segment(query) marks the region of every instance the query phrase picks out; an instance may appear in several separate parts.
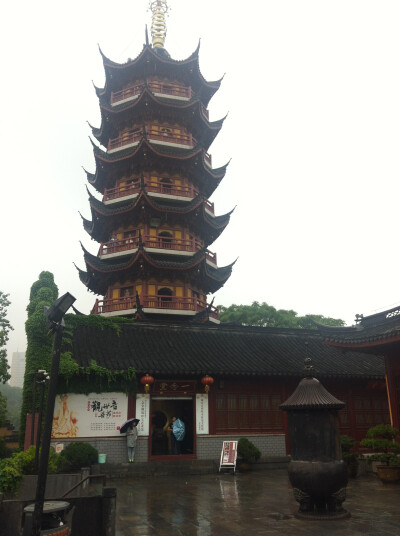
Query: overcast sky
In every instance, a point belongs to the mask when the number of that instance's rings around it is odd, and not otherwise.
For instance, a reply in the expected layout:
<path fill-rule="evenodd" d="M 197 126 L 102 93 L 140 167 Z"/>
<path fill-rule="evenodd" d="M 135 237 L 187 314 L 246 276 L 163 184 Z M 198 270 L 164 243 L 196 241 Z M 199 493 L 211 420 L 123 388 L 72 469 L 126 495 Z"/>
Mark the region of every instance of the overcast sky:
<path fill-rule="evenodd" d="M 400 304 L 398 281 L 398 224 L 400 121 L 400 1 L 337 0 L 265 0 L 237 2 L 226 0 L 170 0 L 166 48 L 174 59 L 183 60 L 193 52 L 201 38 L 200 65 L 204 77 L 211 81 L 225 76 L 220 89 L 209 105 L 211 121 L 229 114 L 220 133 L 210 150 L 215 168 L 231 160 L 226 176 L 213 196 L 217 216 L 237 207 L 226 230 L 210 249 L 217 253 L 219 267 L 238 259 L 230 279 L 216 295 L 215 304 L 249 304 L 256 300 L 281 308 L 342 318 L 350 325 L 356 313 L 368 314 Z M 53 273 L 61 295 L 69 290 L 77 299 L 76 308 L 88 314 L 96 298 L 83 287 L 73 263 L 85 270 L 80 242 L 95 255 L 98 247 L 84 231 L 79 213 L 91 220 L 83 168 L 95 172 L 89 125 L 100 126 L 100 113 L 92 82 L 103 87 L 104 75 L 98 43 L 108 58 L 121 63 L 140 54 L 145 38 L 145 25 L 152 23 L 147 0 L 49 2 L 48 0 L 6 2 L 2 9 L 1 144 L 2 152 L 0 221 L 3 239 L 0 269 L 0 289 L 10 295 L 9 319 L 14 327 L 7 353 L 26 350 L 24 325 L 30 287 L 43 269 Z"/>

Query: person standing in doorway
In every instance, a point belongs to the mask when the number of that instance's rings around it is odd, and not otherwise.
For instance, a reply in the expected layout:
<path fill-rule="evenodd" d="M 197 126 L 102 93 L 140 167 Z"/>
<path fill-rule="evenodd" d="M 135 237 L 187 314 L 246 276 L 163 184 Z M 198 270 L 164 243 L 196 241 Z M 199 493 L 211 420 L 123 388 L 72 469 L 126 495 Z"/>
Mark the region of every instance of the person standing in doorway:
<path fill-rule="evenodd" d="M 134 461 L 134 457 L 136 442 L 138 436 L 138 432 L 137 427 L 138 421 L 134 420 L 128 427 L 126 434 L 127 441 L 128 459 L 129 463 L 133 463 Z"/>
<path fill-rule="evenodd" d="M 172 429 L 171 438 L 171 446 L 172 454 L 182 455 L 181 447 L 185 434 L 185 426 L 183 422 L 178 418 L 174 416 L 171 420 L 170 429 Z"/>

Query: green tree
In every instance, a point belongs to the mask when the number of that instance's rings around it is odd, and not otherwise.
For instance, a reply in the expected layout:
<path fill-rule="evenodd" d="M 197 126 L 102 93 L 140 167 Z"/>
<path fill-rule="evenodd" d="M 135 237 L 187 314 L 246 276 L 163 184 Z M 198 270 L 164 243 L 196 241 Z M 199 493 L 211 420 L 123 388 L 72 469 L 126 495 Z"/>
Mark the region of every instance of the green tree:
<path fill-rule="evenodd" d="M 278 310 L 274 307 L 269 305 L 265 302 L 260 303 L 256 301 L 249 305 L 239 305 L 233 304 L 229 307 L 219 306 L 221 322 L 227 322 L 242 325 L 281 328 L 293 328 L 316 329 L 314 321 L 333 326 L 345 326 L 344 320 L 325 317 L 322 315 L 310 315 L 300 316 L 293 310 L 286 310 L 282 309 Z"/>
<path fill-rule="evenodd" d="M 0 382 L 5 383 L 10 379 L 10 375 L 8 372 L 9 367 L 7 361 L 7 352 L 5 346 L 9 339 L 9 332 L 13 329 L 7 317 L 7 309 L 10 304 L 8 297 L 10 295 L 3 293 L 5 292 L 0 291 Z"/>
<path fill-rule="evenodd" d="M 9 295 L 1 291 L 0 292 L 0 382 L 5 383 L 10 379 L 9 368 L 7 360 L 7 355 L 6 344 L 9 339 L 9 332 L 13 329 L 7 317 L 7 309 L 10 304 L 8 297 Z M 4 426 L 6 418 L 7 398 L 0 393 L 0 426 Z"/>
<path fill-rule="evenodd" d="M 48 336 L 48 330 L 44 310 L 44 306 L 49 306 L 58 298 L 58 289 L 55 283 L 53 274 L 44 270 L 39 276 L 39 279 L 33 283 L 30 293 L 30 300 L 27 307 L 28 317 L 25 325 L 27 337 L 26 361 L 20 424 L 20 445 L 23 445 L 25 433 L 26 414 L 32 412 L 34 380 L 34 374 L 37 369 L 43 369 L 50 370 L 52 351 L 52 344 L 53 338 Z M 39 397 L 36 398 L 36 409 L 38 409 Z"/>
<path fill-rule="evenodd" d="M 0 427 L 5 426 L 6 419 L 7 413 L 7 398 L 0 394 Z"/>
<path fill-rule="evenodd" d="M 13 424 L 15 429 L 19 431 L 22 396 L 22 389 L 18 387 L 7 384 L 0 384 L 0 394 L 7 398 L 7 413 L 6 418 Z"/>

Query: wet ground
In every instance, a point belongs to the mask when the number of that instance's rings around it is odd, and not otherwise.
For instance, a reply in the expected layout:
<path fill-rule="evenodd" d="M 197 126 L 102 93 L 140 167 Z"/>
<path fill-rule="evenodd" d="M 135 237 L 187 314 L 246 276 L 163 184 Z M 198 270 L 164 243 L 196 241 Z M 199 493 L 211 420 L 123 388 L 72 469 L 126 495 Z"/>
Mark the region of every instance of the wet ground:
<path fill-rule="evenodd" d="M 187 536 L 266 535 L 347 536 L 351 535 L 376 536 L 400 536 L 400 484 L 383 485 L 372 473 L 349 481 L 346 500 L 342 506 L 352 514 L 349 519 L 331 521 L 301 520 L 293 516 L 299 507 L 293 497 L 286 470 L 274 469 L 246 473 L 197 475 L 193 476 L 130 477 L 126 479 L 108 482 L 109 486 L 117 487 L 117 507 L 116 536 L 167 536 L 174 535 Z"/>

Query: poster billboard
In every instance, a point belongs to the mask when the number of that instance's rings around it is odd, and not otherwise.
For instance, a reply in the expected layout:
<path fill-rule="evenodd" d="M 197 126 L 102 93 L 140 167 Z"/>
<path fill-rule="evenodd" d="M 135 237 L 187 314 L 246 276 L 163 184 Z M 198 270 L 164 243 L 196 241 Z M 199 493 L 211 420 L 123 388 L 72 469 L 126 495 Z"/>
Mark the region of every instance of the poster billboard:
<path fill-rule="evenodd" d="M 92 393 L 87 395 L 81 394 L 63 394 L 56 397 L 53 419 L 52 434 L 52 438 L 101 437 L 120 436 L 119 428 L 127 418 L 128 398 L 126 394 L 113 392 L 115 393 Z"/>

